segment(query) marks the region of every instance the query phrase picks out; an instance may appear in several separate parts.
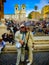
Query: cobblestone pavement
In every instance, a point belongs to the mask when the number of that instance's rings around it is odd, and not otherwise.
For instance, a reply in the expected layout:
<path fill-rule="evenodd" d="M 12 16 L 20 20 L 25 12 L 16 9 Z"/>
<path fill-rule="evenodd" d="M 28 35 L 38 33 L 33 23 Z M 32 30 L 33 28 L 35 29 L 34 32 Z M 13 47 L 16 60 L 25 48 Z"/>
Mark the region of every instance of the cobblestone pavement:
<path fill-rule="evenodd" d="M 49 65 L 49 52 L 35 52 L 34 55 L 34 61 L 33 65 Z M 15 65 L 16 61 L 16 58 L 17 54 L 16 53 L 10 54 L 12 53 L 8 53 L 4 54 L 0 54 L 0 65 Z M 27 55 L 26 53 L 26 57 L 27 59 Z M 21 64 L 20 63 L 20 65 L 21 65 Z"/>

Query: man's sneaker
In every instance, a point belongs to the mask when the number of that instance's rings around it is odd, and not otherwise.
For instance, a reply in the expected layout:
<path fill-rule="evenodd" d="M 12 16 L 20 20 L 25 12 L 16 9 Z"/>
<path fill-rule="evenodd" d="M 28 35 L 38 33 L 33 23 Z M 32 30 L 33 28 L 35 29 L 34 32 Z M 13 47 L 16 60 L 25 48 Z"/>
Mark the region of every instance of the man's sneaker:
<path fill-rule="evenodd" d="M 20 63 L 22 64 L 20 65 L 26 65 L 25 61 L 24 61 Z"/>

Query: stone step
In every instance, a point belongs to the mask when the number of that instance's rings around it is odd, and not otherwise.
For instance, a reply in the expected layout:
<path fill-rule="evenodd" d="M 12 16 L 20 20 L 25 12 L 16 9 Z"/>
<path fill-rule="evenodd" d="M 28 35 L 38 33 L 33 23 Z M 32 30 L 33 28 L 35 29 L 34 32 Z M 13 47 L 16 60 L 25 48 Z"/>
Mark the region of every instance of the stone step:
<path fill-rule="evenodd" d="M 49 49 L 49 44 L 37 44 L 39 45 L 35 44 L 37 45 L 34 44 L 34 49 Z"/>
<path fill-rule="evenodd" d="M 36 52 L 49 52 L 49 49 L 44 49 L 46 50 L 42 49 L 35 49 L 31 51 Z M 12 51 L 6 50 L 8 51 L 2 51 L 2 53 L 16 53 L 17 51 L 16 50 Z M 27 52 L 27 51 L 26 50 L 26 52 Z"/>
<path fill-rule="evenodd" d="M 37 40 L 33 42 L 35 43 L 33 44 L 49 44 L 49 41 L 44 41 L 46 40 L 43 41 L 39 40 L 38 42 Z"/>
<path fill-rule="evenodd" d="M 43 44 L 35 45 L 34 43 L 34 49 L 37 49 L 35 50 L 40 49 L 49 49 L 49 44 Z M 16 51 L 16 46 L 14 45 L 6 45 L 4 49 L 4 51 Z"/>

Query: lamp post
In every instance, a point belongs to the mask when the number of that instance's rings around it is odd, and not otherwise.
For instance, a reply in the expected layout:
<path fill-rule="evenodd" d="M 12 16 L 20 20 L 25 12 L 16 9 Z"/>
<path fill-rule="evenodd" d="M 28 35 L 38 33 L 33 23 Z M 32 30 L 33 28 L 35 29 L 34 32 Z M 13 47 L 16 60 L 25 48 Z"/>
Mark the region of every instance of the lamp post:
<path fill-rule="evenodd" d="M 38 7 L 39 6 L 36 6 L 34 7 L 35 11 L 35 20 L 37 15 L 36 14 Z"/>

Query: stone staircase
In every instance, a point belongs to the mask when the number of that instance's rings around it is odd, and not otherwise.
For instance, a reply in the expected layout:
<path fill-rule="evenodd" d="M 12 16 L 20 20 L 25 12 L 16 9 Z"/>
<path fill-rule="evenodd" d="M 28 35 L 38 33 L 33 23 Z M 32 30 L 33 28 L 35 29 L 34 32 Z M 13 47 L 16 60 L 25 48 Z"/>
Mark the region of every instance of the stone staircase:
<path fill-rule="evenodd" d="M 34 51 L 33 49 L 34 52 L 39 51 L 49 51 L 49 40 L 34 40 L 34 49 L 33 47 Z M 7 42 L 5 48 L 4 47 L 4 52 L 16 52 L 16 48 L 15 43 L 13 46 L 12 44 Z"/>
<path fill-rule="evenodd" d="M 49 51 L 49 36 L 34 36 L 34 51 Z M 7 42 L 5 48 L 4 47 L 4 52 L 16 52 L 16 48 L 15 43 L 13 46 L 12 44 Z M 7 27 L 3 25 L 1 26 L 0 27 L 0 42 L 2 39 L 2 37 L 1 37 L 3 33 L 7 32 L 6 28 Z"/>

